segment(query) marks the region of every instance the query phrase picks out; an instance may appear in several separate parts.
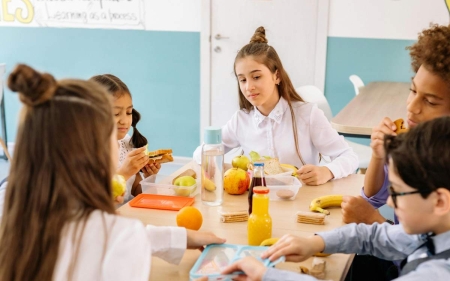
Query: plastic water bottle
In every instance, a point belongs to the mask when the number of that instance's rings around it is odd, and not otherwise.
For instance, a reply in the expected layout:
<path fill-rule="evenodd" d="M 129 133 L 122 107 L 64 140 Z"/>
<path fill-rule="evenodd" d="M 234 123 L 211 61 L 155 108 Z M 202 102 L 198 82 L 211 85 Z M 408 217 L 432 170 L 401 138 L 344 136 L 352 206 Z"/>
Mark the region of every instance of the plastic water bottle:
<path fill-rule="evenodd" d="M 222 204 L 223 200 L 223 175 L 224 153 L 224 147 L 222 143 L 221 128 L 219 127 L 206 127 L 204 133 L 204 143 L 202 147 L 201 174 L 201 199 L 203 203 L 212 206 L 217 206 Z"/>

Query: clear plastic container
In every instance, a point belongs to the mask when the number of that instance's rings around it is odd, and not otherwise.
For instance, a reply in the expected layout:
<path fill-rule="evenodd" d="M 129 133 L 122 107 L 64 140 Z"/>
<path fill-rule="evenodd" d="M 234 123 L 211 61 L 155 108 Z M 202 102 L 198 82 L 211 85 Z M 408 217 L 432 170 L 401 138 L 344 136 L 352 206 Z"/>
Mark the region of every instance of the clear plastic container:
<path fill-rule="evenodd" d="M 285 262 L 285 257 L 283 256 L 272 262 L 268 259 L 262 260 L 260 256 L 263 252 L 267 250 L 267 247 L 226 244 L 212 244 L 207 246 L 198 259 L 190 271 L 190 280 L 194 280 L 203 276 L 207 276 L 209 280 L 223 281 L 227 280 L 231 281 L 235 277 L 244 272 L 236 272 L 226 275 L 220 275 L 221 271 L 226 267 L 236 261 L 247 256 L 251 256 L 262 262 L 265 267 L 272 267 L 281 262 Z"/>
<path fill-rule="evenodd" d="M 173 196 L 194 197 L 198 193 L 197 186 L 197 179 L 195 184 L 191 186 L 180 186 L 172 185 L 171 183 L 174 177 L 163 175 L 156 174 L 146 178 L 141 181 L 142 193 L 150 194 L 169 195 Z"/>
<path fill-rule="evenodd" d="M 280 176 L 278 177 L 266 177 L 266 184 L 270 191 L 269 194 L 269 198 L 271 201 L 280 200 L 293 200 L 295 199 L 299 189 L 302 185 L 302 184 L 296 177 L 290 176 Z M 283 198 L 279 197 L 280 193 L 277 193 L 281 190 L 288 190 L 292 192 L 292 197 L 287 198 Z"/>

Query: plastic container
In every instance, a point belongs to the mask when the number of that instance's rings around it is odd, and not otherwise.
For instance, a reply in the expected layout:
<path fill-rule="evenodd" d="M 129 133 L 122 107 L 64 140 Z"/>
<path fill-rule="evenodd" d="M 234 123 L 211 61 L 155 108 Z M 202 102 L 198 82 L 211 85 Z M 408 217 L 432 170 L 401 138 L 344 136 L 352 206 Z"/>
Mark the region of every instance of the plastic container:
<path fill-rule="evenodd" d="M 191 186 L 176 186 L 171 184 L 174 177 L 156 174 L 146 178 L 141 181 L 142 193 L 147 194 L 169 195 L 173 196 L 194 197 L 198 192 L 197 183 Z"/>
<path fill-rule="evenodd" d="M 201 175 L 201 199 L 204 204 L 211 206 L 218 206 L 222 204 L 223 200 L 223 185 L 224 163 L 224 145 L 222 144 L 221 129 L 220 127 L 206 127 L 204 133 L 204 143 L 202 146 Z"/>
<path fill-rule="evenodd" d="M 295 199 L 299 189 L 302 185 L 302 184 L 296 177 L 290 176 L 280 176 L 278 177 L 266 177 L 266 184 L 270 191 L 269 194 L 269 198 L 271 201 L 282 200 L 293 200 Z M 283 199 L 277 196 L 277 191 L 279 191 L 280 190 L 289 190 L 293 192 L 293 196 L 287 199 Z"/>
<path fill-rule="evenodd" d="M 277 263 L 286 261 L 284 256 L 272 262 L 268 259 L 262 260 L 260 256 L 263 252 L 267 250 L 267 247 L 261 247 L 227 244 L 214 245 L 214 244 L 206 247 L 190 271 L 190 279 L 194 280 L 203 276 L 207 276 L 209 280 L 232 280 L 232 278 L 236 276 L 241 272 L 237 272 L 227 275 L 221 275 L 220 273 L 225 267 L 238 260 L 247 256 L 252 256 L 259 260 L 267 267 L 275 266 Z"/>

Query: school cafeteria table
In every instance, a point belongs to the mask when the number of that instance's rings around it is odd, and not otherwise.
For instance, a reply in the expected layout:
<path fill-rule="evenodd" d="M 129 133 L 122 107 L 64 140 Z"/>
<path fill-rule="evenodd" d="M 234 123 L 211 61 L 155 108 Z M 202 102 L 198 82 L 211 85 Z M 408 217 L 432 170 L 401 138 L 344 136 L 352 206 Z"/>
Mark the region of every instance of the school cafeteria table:
<path fill-rule="evenodd" d="M 307 211 L 311 200 L 320 196 L 334 194 L 358 195 L 363 185 L 364 175 L 354 174 L 345 178 L 332 181 L 320 186 L 305 186 L 301 187 L 295 199 L 290 201 L 270 201 L 269 210 L 273 223 L 273 237 L 280 237 L 285 234 L 289 233 L 301 236 L 309 236 L 316 232 L 330 230 L 343 225 L 340 208 L 329 209 L 331 213 L 326 219 L 325 225 L 319 225 L 301 224 L 296 222 L 296 212 L 300 210 Z M 231 223 L 220 223 L 217 210 L 221 208 L 246 209 L 248 205 L 247 200 L 247 193 L 243 195 L 229 195 L 225 193 L 223 206 L 217 207 L 212 207 L 202 204 L 199 193 L 196 197 L 194 206 L 198 208 L 203 215 L 202 231 L 210 231 L 219 236 L 227 239 L 227 243 L 247 245 L 247 222 Z M 187 250 L 179 265 L 172 265 L 156 257 L 152 258 L 152 263 L 150 280 L 189 280 L 189 272 L 200 254 L 199 250 Z M 139 219 L 145 224 L 176 226 L 176 216 L 177 212 L 160 210 L 134 208 L 126 204 L 117 210 L 121 215 Z M 326 280 L 344 280 L 354 255 L 342 254 L 334 254 L 324 258 L 326 262 Z M 312 258 L 300 263 L 285 263 L 275 266 L 279 268 L 299 272 L 299 264 L 311 267 Z M 192 161 L 175 172 L 173 176 L 177 175 L 189 168 L 199 171 L 199 166 Z"/>
<path fill-rule="evenodd" d="M 372 128 L 378 125 L 385 116 L 395 120 L 402 117 L 406 121 L 406 101 L 409 93 L 410 83 L 390 82 L 371 82 L 361 89 L 359 95 L 355 96 L 331 121 L 332 127 L 341 133 L 345 134 L 370 137 L 372 132 Z"/>

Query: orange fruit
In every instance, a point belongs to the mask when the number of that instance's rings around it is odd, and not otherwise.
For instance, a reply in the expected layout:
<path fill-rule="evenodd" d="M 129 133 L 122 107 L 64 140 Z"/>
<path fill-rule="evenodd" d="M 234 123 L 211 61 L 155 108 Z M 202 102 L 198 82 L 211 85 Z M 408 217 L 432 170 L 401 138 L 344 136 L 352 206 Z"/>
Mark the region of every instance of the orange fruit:
<path fill-rule="evenodd" d="M 184 227 L 188 229 L 195 230 L 199 230 L 202 224 L 203 220 L 203 218 L 201 212 L 196 208 L 191 206 L 187 206 L 180 209 L 176 217 L 177 225 L 180 227 Z"/>

